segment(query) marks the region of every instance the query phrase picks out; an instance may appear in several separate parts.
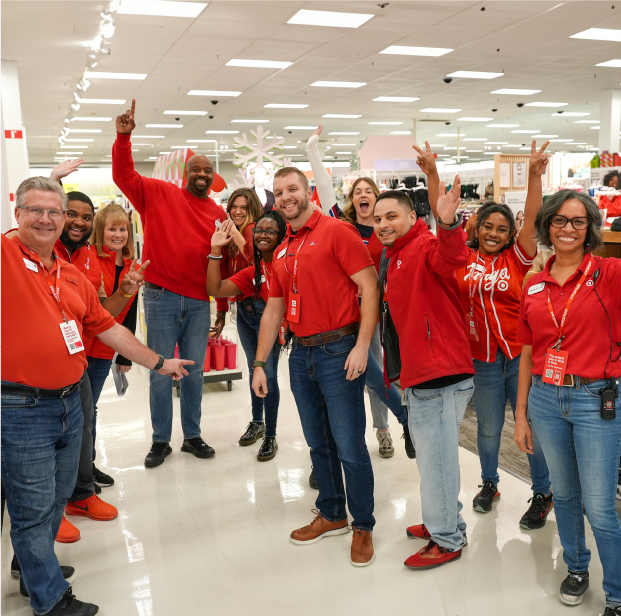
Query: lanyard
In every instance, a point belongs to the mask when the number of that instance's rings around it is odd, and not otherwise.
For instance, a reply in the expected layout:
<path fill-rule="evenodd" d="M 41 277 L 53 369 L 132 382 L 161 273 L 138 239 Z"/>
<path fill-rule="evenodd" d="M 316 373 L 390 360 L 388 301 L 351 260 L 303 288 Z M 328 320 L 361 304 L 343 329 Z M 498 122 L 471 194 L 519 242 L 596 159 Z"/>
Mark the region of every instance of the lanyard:
<path fill-rule="evenodd" d="M 270 281 L 271 275 L 269 275 L 266 266 L 265 268 L 265 264 L 263 261 L 262 266 L 263 271 L 265 278 L 266 283 L 268 290 L 268 294 L 270 290 Z"/>
<path fill-rule="evenodd" d="M 294 295 L 298 295 L 297 287 L 298 265 L 298 258 L 300 251 L 306 240 L 310 232 L 310 228 L 305 234 L 303 238 L 296 251 L 295 256 L 293 274 L 288 270 L 287 265 L 286 254 L 285 259 L 285 269 L 290 276 L 292 276 L 293 282 L 293 289 Z M 291 237 L 290 235 L 287 247 L 287 253 L 291 242 Z"/>
<path fill-rule="evenodd" d="M 57 265 L 56 276 L 56 284 L 48 284 L 53 296 L 56 300 L 64 321 L 65 323 L 69 322 L 60 301 L 60 277 L 61 265 L 58 259 L 56 261 Z M 47 278 L 48 278 L 48 271 L 37 254 L 32 249 L 28 247 L 32 259 L 38 263 Z"/>
<path fill-rule="evenodd" d="M 563 332 L 569 310 L 574 299 L 584 282 L 591 268 L 593 259 L 592 256 L 580 280 L 576 286 L 565 306 L 562 317 L 560 327 L 555 316 L 550 296 L 550 292 L 548 288 L 548 306 L 551 317 L 558 330 L 558 340 L 555 346 L 559 351 L 563 336 Z"/>

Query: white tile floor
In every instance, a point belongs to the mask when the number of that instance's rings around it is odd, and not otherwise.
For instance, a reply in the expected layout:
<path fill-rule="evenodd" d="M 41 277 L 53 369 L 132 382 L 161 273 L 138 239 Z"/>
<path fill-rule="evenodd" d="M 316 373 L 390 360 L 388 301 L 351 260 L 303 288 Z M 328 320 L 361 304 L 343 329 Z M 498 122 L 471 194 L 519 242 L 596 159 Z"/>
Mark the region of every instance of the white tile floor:
<path fill-rule="evenodd" d="M 591 587 L 582 606 L 571 609 L 558 601 L 558 586 L 566 574 L 553 512 L 543 530 L 528 533 L 517 526 L 531 493 L 528 485 L 501 471 L 501 499 L 493 512 L 483 516 L 472 511 L 471 502 L 481 475 L 477 456 L 461 450 L 462 497 L 470 544 L 460 560 L 432 571 L 416 572 L 404 568 L 403 561 L 425 544 L 406 538 L 405 526 L 421 522 L 417 463 L 406 458 L 401 440 L 396 440 L 396 456 L 381 460 L 370 424 L 366 435 L 375 471 L 375 563 L 367 568 L 353 568 L 349 561 L 350 535 L 325 539 L 311 546 L 294 546 L 287 541 L 291 530 L 311 522 L 316 492 L 308 488 L 310 462 L 288 380 L 287 364 L 282 360 L 280 372 L 282 391 L 278 432 L 279 452 L 273 461 L 261 463 L 256 460 L 257 446 L 241 448 L 236 444 L 250 417 L 247 375 L 228 392 L 224 384 L 206 385 L 203 400 L 203 437 L 217 451 L 215 458 L 202 461 L 180 451 L 179 398 L 174 398 L 173 454 L 159 468 L 146 470 L 142 463 L 151 443 L 147 371 L 136 366 L 129 374 L 130 388 L 125 398 L 119 399 L 109 378 L 100 401 L 97 443 L 97 465 L 116 478 L 116 484 L 100 495 L 120 509 L 117 520 L 99 523 L 82 517 L 69 518 L 81 530 L 82 540 L 72 545 L 55 544 L 60 562 L 77 568 L 74 591 L 79 598 L 99 604 L 103 616 L 172 616 L 202 613 L 217 616 L 271 614 L 362 616 L 380 614 L 435 616 L 501 616 L 548 615 L 595 616 L 604 610 L 602 573 L 591 533 L 587 539 L 592 550 Z M 23 616 L 33 614 L 9 572 L 12 554 L 7 526 L 2 538 L 2 615 Z M 392 416 L 393 436 L 401 435 L 401 429 Z"/>

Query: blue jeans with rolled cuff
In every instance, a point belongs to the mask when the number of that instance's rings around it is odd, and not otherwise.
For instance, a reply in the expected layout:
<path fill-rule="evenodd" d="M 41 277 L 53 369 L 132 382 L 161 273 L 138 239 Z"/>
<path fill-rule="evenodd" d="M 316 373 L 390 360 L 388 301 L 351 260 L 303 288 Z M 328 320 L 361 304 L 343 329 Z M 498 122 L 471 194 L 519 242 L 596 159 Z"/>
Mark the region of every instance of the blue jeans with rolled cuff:
<path fill-rule="evenodd" d="M 210 301 L 189 298 L 164 289 L 144 288 L 145 317 L 147 328 L 147 346 L 160 355 L 167 359 L 174 357 L 175 346 L 178 346 L 180 358 L 194 361 L 194 364 L 185 366 L 189 374 L 180 380 L 180 396 L 181 420 L 184 439 L 191 439 L 201 436 L 201 406 L 203 390 L 203 374 L 210 327 Z M 173 384 L 171 377 L 150 370 L 150 406 L 153 431 L 152 442 L 169 443 L 171 439 L 173 412 L 172 394 Z"/>
<path fill-rule="evenodd" d="M 246 356 L 248 367 L 253 422 L 263 422 L 265 417 L 266 430 L 265 436 L 275 438 L 280 397 L 278 382 L 278 364 L 280 352 L 280 344 L 276 341 L 266 361 L 265 372 L 267 380 L 268 393 L 265 398 L 258 397 L 252 388 L 252 382 L 254 370 L 252 363 L 255 359 L 258 343 L 260 323 L 266 304 L 262 298 L 251 298 L 254 313 L 250 312 L 245 303 L 239 300 L 237 304 L 237 327 L 240 340 Z"/>
<path fill-rule="evenodd" d="M 372 530 L 376 521 L 373 516 L 374 502 L 374 482 L 372 466 L 365 439 L 366 422 L 364 400 L 365 372 L 351 382 L 346 379 L 345 363 L 357 340 L 357 334 L 349 334 L 338 341 L 313 347 L 305 347 L 294 341 L 289 360 L 290 382 L 298 409 L 306 442 L 311 450 L 311 458 L 319 491 L 315 506 L 327 521 L 339 521 L 347 518 L 347 506 L 353 518 L 352 525 L 362 530 Z"/>
<path fill-rule="evenodd" d="M 39 398 L 2 393 L 1 419 L 2 423 L 1 444 L 2 480 L 5 486 L 7 507 L 11 520 L 11 541 L 20 566 L 23 580 L 30 597 L 31 606 L 35 614 L 45 614 L 58 603 L 69 586 L 62 573 L 54 549 L 54 541 L 58 532 L 65 506 L 75 487 L 80 455 L 83 420 L 79 389 L 64 398 Z M 3 386 L 16 384 L 2 381 Z"/>
<path fill-rule="evenodd" d="M 92 432 L 93 452 L 92 457 L 94 462 L 96 455 L 95 441 L 96 437 L 97 404 L 112 365 L 112 360 L 92 357 L 87 357 L 88 364 L 87 371 L 91 384 L 93 408 L 92 427 L 91 434 Z"/>
<path fill-rule="evenodd" d="M 616 419 L 604 420 L 600 415 L 601 398 L 598 391 L 607 385 L 603 380 L 581 385 L 579 379 L 576 387 L 561 387 L 541 382 L 541 377 L 534 374 L 528 400 L 528 415 L 539 436 L 539 442 L 547 462 L 554 491 L 554 510 L 565 563 L 571 571 L 580 572 L 588 570 L 591 554 L 586 544 L 583 505 L 594 536 L 603 570 L 603 586 L 608 607 L 621 606 L 621 524 L 616 508 L 616 492 L 621 452 L 621 394 L 616 401 Z"/>

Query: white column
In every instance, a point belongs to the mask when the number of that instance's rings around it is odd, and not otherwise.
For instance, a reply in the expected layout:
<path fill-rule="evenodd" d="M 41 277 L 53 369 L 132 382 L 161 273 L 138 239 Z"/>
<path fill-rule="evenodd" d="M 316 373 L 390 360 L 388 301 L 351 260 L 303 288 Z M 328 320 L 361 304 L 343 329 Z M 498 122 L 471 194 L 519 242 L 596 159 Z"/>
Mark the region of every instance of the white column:
<path fill-rule="evenodd" d="M 1 69 L 2 133 L 3 180 L 2 211 L 1 223 L 3 232 L 9 229 L 4 228 L 10 222 L 10 226 L 15 226 L 13 210 L 15 204 L 12 199 L 20 183 L 30 175 L 25 129 L 22 119 L 18 74 L 16 62 L 2 60 Z M 5 197 L 8 191 L 10 202 L 10 218 L 6 211 Z M 6 183 L 3 175 L 6 171 Z"/>
<path fill-rule="evenodd" d="M 621 130 L 621 90 L 605 90 L 600 93 L 600 118 L 599 141 L 599 152 L 606 151 L 613 153 L 618 153 L 620 141 L 619 135 Z"/>

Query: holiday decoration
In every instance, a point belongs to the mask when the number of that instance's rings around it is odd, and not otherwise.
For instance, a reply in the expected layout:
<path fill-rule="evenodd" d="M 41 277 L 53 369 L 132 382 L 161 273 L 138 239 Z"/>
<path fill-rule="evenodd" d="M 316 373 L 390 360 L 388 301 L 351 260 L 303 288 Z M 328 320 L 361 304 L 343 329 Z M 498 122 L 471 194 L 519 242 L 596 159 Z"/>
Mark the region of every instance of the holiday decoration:
<path fill-rule="evenodd" d="M 613 165 L 613 154 L 606 150 L 607 151 L 603 151 L 600 155 L 600 166 L 603 167 L 612 167 Z"/>

